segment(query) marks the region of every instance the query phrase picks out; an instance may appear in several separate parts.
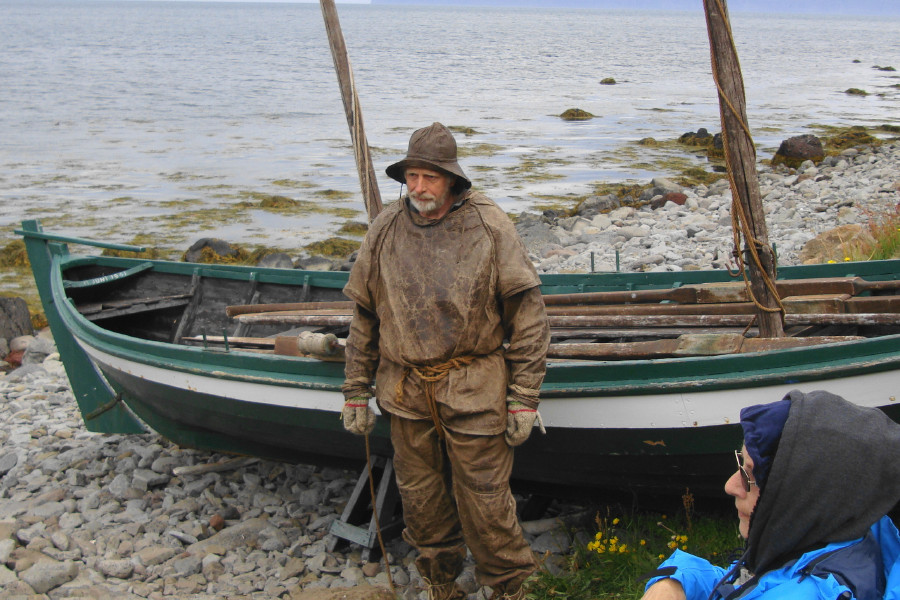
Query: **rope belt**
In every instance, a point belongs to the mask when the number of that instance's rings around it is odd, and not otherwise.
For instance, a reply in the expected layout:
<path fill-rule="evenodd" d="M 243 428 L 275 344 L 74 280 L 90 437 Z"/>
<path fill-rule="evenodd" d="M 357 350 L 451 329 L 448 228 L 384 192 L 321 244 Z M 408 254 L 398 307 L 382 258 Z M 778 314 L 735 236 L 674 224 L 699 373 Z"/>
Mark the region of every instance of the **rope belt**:
<path fill-rule="evenodd" d="M 405 367 L 402 375 L 395 388 L 396 403 L 402 403 L 404 384 L 410 372 L 415 373 L 424 383 L 425 398 L 439 437 L 442 441 L 445 437 L 445 432 L 438 413 L 435 397 L 435 384 L 446 377 L 451 370 L 466 366 L 477 358 L 473 355 L 455 357 L 439 365 L 415 367 Z"/>

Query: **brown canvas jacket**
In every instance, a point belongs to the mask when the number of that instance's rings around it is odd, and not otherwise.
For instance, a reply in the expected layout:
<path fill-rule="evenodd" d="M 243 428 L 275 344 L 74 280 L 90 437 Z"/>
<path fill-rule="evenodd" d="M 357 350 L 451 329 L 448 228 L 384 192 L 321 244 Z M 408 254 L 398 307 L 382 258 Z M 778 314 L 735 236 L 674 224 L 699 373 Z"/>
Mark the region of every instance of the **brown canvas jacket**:
<path fill-rule="evenodd" d="M 357 303 L 347 347 L 344 391 L 346 398 L 369 391 L 372 380 L 377 379 L 376 398 L 382 410 L 410 419 L 431 418 L 424 396 L 423 381 L 412 373 L 405 377 L 399 403 L 395 389 L 409 366 L 435 366 L 460 357 L 475 357 L 471 363 L 451 370 L 447 377 L 435 383 L 435 396 L 445 426 L 462 433 L 497 434 L 506 428 L 505 400 L 508 394 L 536 406 L 536 394 L 544 377 L 549 331 L 536 272 L 509 218 L 484 194 L 468 191 L 463 204 L 437 222 L 425 219 L 410 210 L 405 199 L 388 206 L 372 224 L 343 292 Z"/>

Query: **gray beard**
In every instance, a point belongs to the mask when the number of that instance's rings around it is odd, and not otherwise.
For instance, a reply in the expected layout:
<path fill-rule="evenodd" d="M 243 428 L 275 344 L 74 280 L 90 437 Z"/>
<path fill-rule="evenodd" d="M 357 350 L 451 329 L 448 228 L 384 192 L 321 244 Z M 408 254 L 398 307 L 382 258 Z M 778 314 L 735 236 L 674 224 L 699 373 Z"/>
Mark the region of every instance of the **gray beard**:
<path fill-rule="evenodd" d="M 424 200 L 420 200 L 412 194 L 409 195 L 410 202 L 415 209 L 420 213 L 427 213 L 432 211 L 439 207 L 440 205 L 437 200 L 433 198 Z"/>
<path fill-rule="evenodd" d="M 412 192 L 409 193 L 410 204 L 420 213 L 429 213 L 441 207 L 447 200 L 450 196 L 451 192 L 448 190 L 441 198 L 437 198 L 430 194 L 420 194 Z"/>

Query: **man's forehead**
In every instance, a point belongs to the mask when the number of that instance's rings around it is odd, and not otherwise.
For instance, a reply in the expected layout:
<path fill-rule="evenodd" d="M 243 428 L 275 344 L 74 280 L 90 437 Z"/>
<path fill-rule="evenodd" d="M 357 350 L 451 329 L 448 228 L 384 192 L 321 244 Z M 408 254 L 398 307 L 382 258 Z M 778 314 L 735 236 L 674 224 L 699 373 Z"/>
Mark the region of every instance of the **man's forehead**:
<path fill-rule="evenodd" d="M 407 167 L 404 172 L 405 176 L 415 175 L 426 176 L 433 176 L 448 177 L 445 173 L 423 167 Z"/>

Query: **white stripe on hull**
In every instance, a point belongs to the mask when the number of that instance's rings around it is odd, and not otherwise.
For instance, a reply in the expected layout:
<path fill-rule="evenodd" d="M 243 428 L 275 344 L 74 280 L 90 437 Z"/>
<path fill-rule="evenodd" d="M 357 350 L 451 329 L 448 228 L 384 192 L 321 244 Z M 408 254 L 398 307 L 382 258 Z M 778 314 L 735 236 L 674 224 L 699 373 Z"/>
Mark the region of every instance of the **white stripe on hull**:
<path fill-rule="evenodd" d="M 577 429 L 632 428 L 662 429 L 738 424 L 740 408 L 778 400 L 794 388 L 806 392 L 823 389 L 864 406 L 886 406 L 896 402 L 896 390 L 900 389 L 900 369 L 815 382 L 721 390 L 688 392 L 603 397 L 599 396 L 548 399 L 541 404 L 540 410 L 545 426 Z M 166 386 L 256 404 L 337 412 L 341 410 L 343 398 L 339 392 L 229 379 L 165 369 L 110 355 L 80 340 L 80 344 L 93 360 L 115 370 Z"/>

